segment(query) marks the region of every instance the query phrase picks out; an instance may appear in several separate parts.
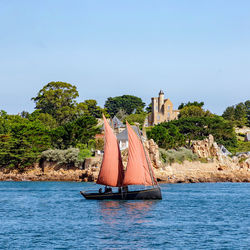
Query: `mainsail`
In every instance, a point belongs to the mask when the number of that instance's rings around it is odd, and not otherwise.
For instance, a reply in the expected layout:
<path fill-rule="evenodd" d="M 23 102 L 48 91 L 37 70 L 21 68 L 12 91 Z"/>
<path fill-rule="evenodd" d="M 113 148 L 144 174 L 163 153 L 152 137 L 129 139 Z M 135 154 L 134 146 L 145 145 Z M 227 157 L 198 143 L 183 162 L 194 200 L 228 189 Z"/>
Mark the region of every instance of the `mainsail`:
<path fill-rule="evenodd" d="M 132 127 L 127 123 L 128 137 L 129 143 L 128 158 L 128 162 L 124 177 L 123 184 L 123 186 L 132 185 L 141 185 L 152 186 L 156 183 L 153 175 L 153 171 L 150 162 L 149 164 L 149 159 L 147 159 L 148 156 L 143 146 L 142 142 L 138 137 L 138 136 L 134 131 Z"/>
<path fill-rule="evenodd" d="M 103 116 L 104 121 L 105 137 L 104 154 L 102 163 L 101 167 L 97 181 L 97 184 L 107 185 L 108 186 L 118 187 L 122 186 L 124 172 L 123 171 L 123 166 L 122 162 L 121 155 L 117 139 L 112 130 L 105 117 Z"/>

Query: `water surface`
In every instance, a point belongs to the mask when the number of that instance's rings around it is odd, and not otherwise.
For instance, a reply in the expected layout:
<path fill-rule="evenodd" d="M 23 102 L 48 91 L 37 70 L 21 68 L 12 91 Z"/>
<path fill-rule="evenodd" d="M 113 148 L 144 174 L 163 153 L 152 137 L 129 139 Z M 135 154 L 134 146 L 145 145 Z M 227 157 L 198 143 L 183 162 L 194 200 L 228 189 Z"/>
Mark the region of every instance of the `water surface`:
<path fill-rule="evenodd" d="M 161 185 L 163 197 L 163 201 L 92 201 L 86 200 L 79 194 L 80 190 L 94 189 L 98 190 L 100 186 L 91 183 L 55 182 L 0 182 L 0 248 L 7 249 L 135 249 L 250 249 L 250 183 L 210 183 L 188 184 L 167 184 Z"/>

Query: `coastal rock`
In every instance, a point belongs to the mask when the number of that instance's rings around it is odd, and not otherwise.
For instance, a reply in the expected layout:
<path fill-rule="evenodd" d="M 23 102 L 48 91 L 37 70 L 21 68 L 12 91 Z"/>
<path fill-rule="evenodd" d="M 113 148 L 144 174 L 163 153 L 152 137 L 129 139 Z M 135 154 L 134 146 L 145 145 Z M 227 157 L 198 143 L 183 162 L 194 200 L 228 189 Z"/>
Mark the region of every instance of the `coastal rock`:
<path fill-rule="evenodd" d="M 152 163 L 154 168 L 158 169 L 163 167 L 163 165 L 160 159 L 160 155 L 158 145 L 153 141 L 155 140 L 152 139 L 145 141 L 144 144 L 146 150 L 148 151 L 149 157 Z"/>
<path fill-rule="evenodd" d="M 210 161 L 216 160 L 225 165 L 231 164 L 232 160 L 228 155 L 229 155 L 228 152 L 225 147 L 219 147 L 217 143 L 214 141 L 214 137 L 211 135 L 209 135 L 209 137 L 203 140 L 192 141 L 191 150 L 192 148 L 193 153 L 198 155 L 200 159 L 201 158 L 205 158 L 208 160 L 212 160 Z M 224 151 L 222 150 L 223 148 L 224 150 Z"/>

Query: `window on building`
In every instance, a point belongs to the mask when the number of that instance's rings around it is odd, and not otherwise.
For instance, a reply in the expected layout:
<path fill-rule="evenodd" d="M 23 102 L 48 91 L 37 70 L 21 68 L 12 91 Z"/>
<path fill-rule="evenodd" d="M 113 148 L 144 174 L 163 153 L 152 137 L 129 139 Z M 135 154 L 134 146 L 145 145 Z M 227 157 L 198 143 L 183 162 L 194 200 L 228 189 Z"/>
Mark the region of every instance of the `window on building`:
<path fill-rule="evenodd" d="M 168 110 L 170 110 L 170 105 L 168 105 Z"/>
<path fill-rule="evenodd" d="M 159 122 L 160 118 L 160 115 L 157 115 L 157 119 Z"/>

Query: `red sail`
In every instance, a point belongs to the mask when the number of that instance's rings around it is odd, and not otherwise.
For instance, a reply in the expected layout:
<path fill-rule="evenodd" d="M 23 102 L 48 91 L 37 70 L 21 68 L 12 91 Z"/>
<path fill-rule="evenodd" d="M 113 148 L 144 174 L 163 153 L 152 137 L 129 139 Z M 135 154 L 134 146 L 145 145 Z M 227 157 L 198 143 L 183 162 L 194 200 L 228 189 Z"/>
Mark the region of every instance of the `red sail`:
<path fill-rule="evenodd" d="M 130 185 L 142 185 L 151 186 L 154 184 L 152 180 L 154 178 L 153 175 L 153 171 L 149 171 L 153 169 L 148 164 L 144 149 L 141 141 L 138 137 L 138 136 L 130 125 L 127 122 L 128 137 L 129 141 L 128 160 L 128 162 L 123 182 L 123 186 Z"/>
<path fill-rule="evenodd" d="M 103 116 L 104 121 L 105 137 L 105 142 L 103 159 L 99 175 L 97 180 L 97 184 L 99 184 L 116 187 L 122 186 L 123 178 L 123 166 L 122 162 L 121 155 L 117 139 L 112 130 L 105 117 Z"/>

